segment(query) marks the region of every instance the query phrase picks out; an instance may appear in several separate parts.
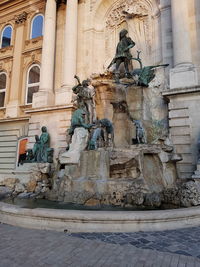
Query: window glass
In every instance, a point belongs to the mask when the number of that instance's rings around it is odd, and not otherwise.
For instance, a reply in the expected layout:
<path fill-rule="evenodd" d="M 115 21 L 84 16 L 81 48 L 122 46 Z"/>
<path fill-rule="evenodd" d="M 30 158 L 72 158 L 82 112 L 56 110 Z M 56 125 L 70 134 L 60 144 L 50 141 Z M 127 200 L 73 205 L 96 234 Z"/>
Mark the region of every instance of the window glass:
<path fill-rule="evenodd" d="M 1 92 L 0 90 L 0 107 L 4 107 L 5 97 L 5 92 Z"/>
<path fill-rule="evenodd" d="M 6 86 L 6 74 L 4 73 L 0 73 L 0 107 L 4 107 L 5 98 Z"/>
<path fill-rule="evenodd" d="M 33 99 L 33 93 L 35 93 L 39 91 L 39 86 L 32 86 L 34 87 L 29 87 L 28 89 L 27 100 L 27 104 L 31 104 Z"/>
<path fill-rule="evenodd" d="M 29 82 L 28 82 L 29 84 L 34 83 L 35 83 L 39 82 L 40 78 L 40 70 L 38 66 L 33 66 L 35 67 L 32 67 L 29 73 Z"/>
<path fill-rule="evenodd" d="M 38 65 L 34 65 L 29 69 L 28 73 L 27 86 L 26 103 L 27 104 L 31 104 L 33 99 L 33 94 L 39 91 L 40 75 L 40 67 Z"/>
<path fill-rule="evenodd" d="M 37 16 L 33 18 L 32 25 L 31 35 L 31 39 L 39 37 L 43 35 L 43 16 L 41 15 L 37 15 Z"/>
<path fill-rule="evenodd" d="M 11 45 L 12 28 L 11 26 L 6 26 L 3 31 L 2 33 L 2 37 L 1 41 L 2 40 L 1 44 L 1 48 L 7 47 Z"/>
<path fill-rule="evenodd" d="M 0 75 L 0 89 L 5 89 L 6 87 L 6 75 L 7 74 L 3 73 L 1 74 Z"/>

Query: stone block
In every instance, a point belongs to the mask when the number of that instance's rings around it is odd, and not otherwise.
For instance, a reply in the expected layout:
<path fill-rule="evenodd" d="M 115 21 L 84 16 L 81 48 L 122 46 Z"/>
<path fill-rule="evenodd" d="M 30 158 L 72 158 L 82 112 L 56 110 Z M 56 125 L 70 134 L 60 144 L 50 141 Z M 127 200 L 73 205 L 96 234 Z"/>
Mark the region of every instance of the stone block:
<path fill-rule="evenodd" d="M 6 178 L 6 179 L 0 182 L 0 186 L 1 185 L 5 186 L 11 189 L 14 189 L 16 184 L 19 183 L 19 179 L 15 178 Z"/>
<path fill-rule="evenodd" d="M 81 177 L 85 177 L 97 179 L 107 179 L 109 176 L 109 153 L 103 149 L 99 149 L 97 150 L 85 151 L 81 152 L 80 163 L 80 169 Z"/>
<path fill-rule="evenodd" d="M 170 103 L 168 104 L 169 110 L 174 110 L 183 109 L 187 109 L 188 107 L 188 102 L 186 101 L 178 101 L 178 99 L 172 99 L 174 98 L 170 99 Z"/>
<path fill-rule="evenodd" d="M 54 97 L 53 93 L 50 93 L 50 91 L 40 91 L 38 92 L 33 94 L 33 102 L 32 104 L 33 108 L 37 108 L 49 106 L 53 105 L 54 101 Z"/>
<path fill-rule="evenodd" d="M 35 179 L 32 179 L 27 183 L 26 188 L 27 192 L 34 192 L 36 187 L 37 183 Z"/>
<path fill-rule="evenodd" d="M 177 110 L 173 110 L 169 111 L 169 118 L 188 118 L 189 116 L 189 114 L 188 109 L 181 109 Z"/>
<path fill-rule="evenodd" d="M 184 87 L 190 87 L 198 85 L 198 78 L 197 69 L 193 66 L 184 66 L 182 67 L 178 67 L 170 70 L 170 89 L 172 89 Z"/>
<path fill-rule="evenodd" d="M 174 127 L 181 126 L 190 126 L 190 122 L 189 118 L 177 118 L 175 119 L 170 119 L 169 122 L 169 126 L 171 127 L 176 126 Z"/>
<path fill-rule="evenodd" d="M 40 126 L 39 123 L 29 123 L 29 131 L 32 130 L 40 130 Z"/>
<path fill-rule="evenodd" d="M 191 151 L 191 145 L 189 144 L 176 144 L 176 152 L 178 153 L 182 153 L 180 154 L 184 153 L 188 154 L 189 153 L 190 155 Z"/>
<path fill-rule="evenodd" d="M 191 130 L 189 126 L 182 126 L 178 127 L 171 127 L 170 129 L 170 133 L 173 137 L 173 135 L 177 136 L 181 135 L 181 136 L 185 135 L 189 135 L 191 132 Z"/>
<path fill-rule="evenodd" d="M 25 191 L 25 186 L 23 184 L 19 183 L 17 183 L 15 187 L 15 192 L 18 193 L 16 194 L 21 193 Z"/>
<path fill-rule="evenodd" d="M 191 140 L 190 135 L 186 135 L 182 136 L 172 136 L 172 140 L 174 145 L 180 144 L 179 145 L 183 144 L 187 144 L 189 145 L 191 144 Z"/>

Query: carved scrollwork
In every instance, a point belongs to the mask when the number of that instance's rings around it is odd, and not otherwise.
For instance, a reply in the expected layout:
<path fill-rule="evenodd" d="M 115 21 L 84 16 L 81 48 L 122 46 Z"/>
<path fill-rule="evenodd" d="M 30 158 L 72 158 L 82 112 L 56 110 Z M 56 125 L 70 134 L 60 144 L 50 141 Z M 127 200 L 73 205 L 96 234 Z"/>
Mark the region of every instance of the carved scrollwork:
<path fill-rule="evenodd" d="M 128 18 L 128 19 L 136 17 L 141 18 L 148 16 L 149 11 L 145 4 L 143 2 L 136 0 L 126 0 L 124 1 L 119 3 L 112 9 L 107 17 L 106 26 L 107 28 L 111 28 L 115 27 L 119 25 Z"/>
<path fill-rule="evenodd" d="M 15 23 L 18 24 L 24 23 L 26 20 L 28 15 L 27 12 L 24 11 L 24 12 L 20 14 L 15 16 Z"/>
<path fill-rule="evenodd" d="M 90 0 L 90 11 L 92 11 L 93 7 L 97 0 Z"/>
<path fill-rule="evenodd" d="M 105 24 L 105 52 L 108 64 L 112 57 L 115 52 L 114 47 L 116 47 L 117 41 L 116 35 L 117 37 L 120 30 L 124 28 L 128 30 L 130 37 L 135 41 L 136 45 L 136 49 L 141 51 L 144 59 L 144 64 L 149 64 L 148 61 L 151 61 L 152 49 L 154 41 L 154 33 L 155 27 L 152 15 L 153 13 L 152 7 L 147 0 L 120 0 L 115 3 L 109 10 L 106 15 Z"/>

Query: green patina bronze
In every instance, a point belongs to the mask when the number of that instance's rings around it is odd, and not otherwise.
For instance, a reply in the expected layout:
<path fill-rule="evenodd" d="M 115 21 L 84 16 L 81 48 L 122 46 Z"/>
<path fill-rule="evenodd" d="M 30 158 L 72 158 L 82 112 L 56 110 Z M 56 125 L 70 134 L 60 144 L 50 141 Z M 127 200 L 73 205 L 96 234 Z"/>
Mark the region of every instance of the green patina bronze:
<path fill-rule="evenodd" d="M 133 76 L 137 75 L 138 76 L 138 80 L 137 85 L 142 86 L 148 87 L 149 83 L 155 78 L 155 69 L 159 67 L 166 67 L 170 64 L 161 64 L 163 65 L 148 66 L 144 67 L 141 69 L 135 69 L 132 74 Z"/>
<path fill-rule="evenodd" d="M 40 137 L 37 135 L 35 135 L 35 143 L 33 147 L 33 149 L 28 149 L 27 154 L 27 156 L 25 162 L 29 162 L 46 163 L 52 163 L 53 161 L 53 153 L 54 149 L 52 148 L 50 148 L 50 137 L 48 132 L 46 126 L 43 126 L 41 129 L 42 133 Z"/>
<path fill-rule="evenodd" d="M 82 109 L 77 109 L 72 115 L 71 121 L 71 125 L 69 129 L 68 128 L 68 133 L 71 135 L 73 135 L 75 128 L 82 127 L 86 129 L 88 129 L 92 127 L 92 124 L 86 124 L 85 122 L 85 118 L 86 114 L 84 110 Z"/>
<path fill-rule="evenodd" d="M 114 64 L 116 64 L 115 74 L 116 78 L 116 81 L 119 82 L 119 68 L 122 62 L 123 63 L 124 63 L 126 77 L 131 78 L 129 67 L 130 61 L 131 63 L 132 56 L 129 50 L 135 46 L 135 42 L 129 37 L 127 37 L 128 31 L 125 29 L 124 29 L 120 31 L 119 36 L 119 41 L 117 45 L 116 52 L 115 56 L 112 61 L 108 67 L 108 69 Z"/>

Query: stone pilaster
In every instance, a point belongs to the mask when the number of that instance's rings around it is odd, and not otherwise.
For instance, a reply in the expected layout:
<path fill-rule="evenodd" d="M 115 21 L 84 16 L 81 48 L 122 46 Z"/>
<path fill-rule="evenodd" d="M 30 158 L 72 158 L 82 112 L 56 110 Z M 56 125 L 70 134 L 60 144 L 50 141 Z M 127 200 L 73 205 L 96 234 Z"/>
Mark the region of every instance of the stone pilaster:
<path fill-rule="evenodd" d="M 78 12 L 78 0 L 69 0 L 67 1 L 66 10 L 66 14 L 65 35 L 64 53 L 63 66 L 63 72 L 62 85 L 60 89 L 56 92 L 56 101 L 55 99 L 56 104 L 67 104 L 71 102 L 72 97 L 72 93 L 71 89 L 75 82 L 74 75 L 76 74 L 77 54 L 77 34 Z"/>
<path fill-rule="evenodd" d="M 171 0 L 172 20 L 173 44 L 174 68 L 170 72 L 170 87 L 171 89 L 183 87 L 189 87 L 194 86 L 198 84 L 198 80 L 197 71 L 192 63 L 192 58 L 190 40 L 189 32 L 188 12 L 188 5 L 187 7 L 188 1 L 186 0 L 182 0 L 180 4 L 180 0 Z"/>
<path fill-rule="evenodd" d="M 169 0 L 161 0 L 160 2 L 161 20 L 161 24 L 162 48 L 162 52 L 163 62 L 169 64 L 169 68 L 172 68 L 173 64 L 173 58 L 172 39 L 172 31 L 171 12 L 171 1 Z"/>
<path fill-rule="evenodd" d="M 12 73 L 11 78 L 11 88 L 9 94 L 7 107 L 6 105 L 6 117 L 12 117 L 10 118 L 18 117 L 20 110 L 19 112 L 20 98 L 20 93 L 22 85 L 22 54 L 24 42 L 25 37 L 24 24 L 27 18 L 27 14 L 28 13 L 24 12 L 14 17 L 16 26 L 15 31 L 15 43 L 13 57 Z"/>
<path fill-rule="evenodd" d="M 41 73 L 40 80 L 40 87 L 39 92 L 35 93 L 33 96 L 33 106 L 34 108 L 38 107 L 49 106 L 53 104 L 54 104 L 54 95 L 53 91 L 54 83 L 54 71 L 55 51 L 55 47 L 56 25 L 56 0 L 47 0 L 46 5 L 45 17 L 44 26 L 43 47 L 42 52 Z"/>

